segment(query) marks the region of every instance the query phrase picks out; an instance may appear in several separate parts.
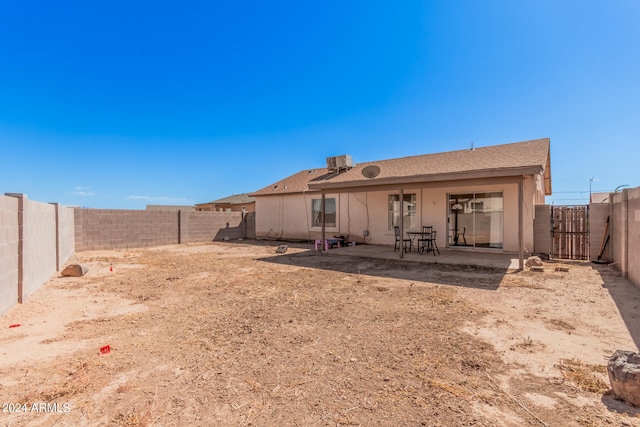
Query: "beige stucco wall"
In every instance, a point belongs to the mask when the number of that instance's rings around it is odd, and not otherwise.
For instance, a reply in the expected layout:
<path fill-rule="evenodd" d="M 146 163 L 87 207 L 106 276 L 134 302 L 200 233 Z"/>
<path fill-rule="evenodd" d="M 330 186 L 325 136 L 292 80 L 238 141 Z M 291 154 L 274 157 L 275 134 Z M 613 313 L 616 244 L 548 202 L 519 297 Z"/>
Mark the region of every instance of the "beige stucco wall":
<path fill-rule="evenodd" d="M 307 224 L 310 224 L 310 211 L 307 207 L 310 199 L 307 195 L 299 194 L 288 195 L 264 197 L 258 197 L 256 201 L 256 237 L 262 238 L 285 239 L 299 239 L 308 240 L 312 238 Z"/>
<path fill-rule="evenodd" d="M 460 184 L 438 188 L 420 187 L 403 189 L 405 194 L 416 193 L 417 211 L 417 229 L 420 230 L 423 225 L 432 225 L 438 234 L 437 243 L 440 248 L 447 247 L 448 233 L 447 214 L 449 193 L 488 192 L 503 192 L 503 251 L 518 252 L 518 185 L 514 183 L 497 183 L 495 184 L 476 185 Z M 337 194 L 327 193 L 326 198 L 335 197 L 337 202 L 338 226 L 334 228 L 326 228 L 327 236 L 340 235 L 348 236 L 348 240 L 362 243 L 394 245 L 394 232 L 388 229 L 388 198 L 390 194 L 398 194 L 397 190 Z M 304 194 L 294 194 L 275 196 L 258 196 L 256 203 L 256 236 L 260 238 L 313 240 L 320 238 L 321 232 L 320 228 L 311 228 L 311 199 L 321 197 L 318 192 L 308 192 Z M 536 201 L 545 200 L 540 195 L 541 188 L 533 177 L 527 177 L 523 184 L 524 218 L 524 244 L 527 251 L 533 251 L 533 224 Z M 365 239 L 363 230 L 368 230 L 369 236 Z"/>

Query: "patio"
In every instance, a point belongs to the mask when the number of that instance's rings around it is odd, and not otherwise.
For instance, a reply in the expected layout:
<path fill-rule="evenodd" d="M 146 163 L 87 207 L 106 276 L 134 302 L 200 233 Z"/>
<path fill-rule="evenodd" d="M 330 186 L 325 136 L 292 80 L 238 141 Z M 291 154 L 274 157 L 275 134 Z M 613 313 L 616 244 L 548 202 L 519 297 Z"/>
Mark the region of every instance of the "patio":
<path fill-rule="evenodd" d="M 357 245 L 330 249 L 330 254 L 379 259 L 398 260 L 403 260 L 431 264 L 457 265 L 502 269 L 507 272 L 516 272 L 519 268 L 519 261 L 517 253 L 510 253 L 489 251 L 440 249 L 440 255 L 433 255 L 433 253 L 428 253 L 420 254 L 416 252 L 404 252 L 403 258 L 399 258 L 399 253 L 394 250 L 393 246 L 385 245 Z"/>

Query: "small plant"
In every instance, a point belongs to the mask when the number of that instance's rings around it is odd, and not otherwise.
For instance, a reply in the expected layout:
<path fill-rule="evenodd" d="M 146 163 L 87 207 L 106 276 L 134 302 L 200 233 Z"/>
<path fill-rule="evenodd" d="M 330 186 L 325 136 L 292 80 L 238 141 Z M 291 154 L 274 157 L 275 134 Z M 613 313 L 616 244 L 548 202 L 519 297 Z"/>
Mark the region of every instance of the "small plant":
<path fill-rule="evenodd" d="M 522 343 L 519 344 L 520 347 L 526 347 L 524 348 L 531 347 L 534 345 L 533 340 L 529 337 L 531 336 L 527 336 L 527 337 L 523 339 Z"/>

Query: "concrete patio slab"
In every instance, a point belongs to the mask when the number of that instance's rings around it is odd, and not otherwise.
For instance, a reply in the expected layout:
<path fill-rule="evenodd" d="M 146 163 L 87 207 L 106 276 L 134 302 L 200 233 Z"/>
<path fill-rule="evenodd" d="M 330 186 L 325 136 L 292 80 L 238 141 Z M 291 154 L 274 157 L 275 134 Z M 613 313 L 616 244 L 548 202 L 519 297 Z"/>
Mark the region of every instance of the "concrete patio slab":
<path fill-rule="evenodd" d="M 330 253 L 339 255 L 383 259 L 403 260 L 410 262 L 417 262 L 435 264 L 444 264 L 491 268 L 501 269 L 507 271 L 517 271 L 519 267 L 518 254 L 498 251 L 466 250 L 459 250 L 441 249 L 440 254 L 409 252 L 403 254 L 401 259 L 398 251 L 394 251 L 392 246 L 380 245 L 357 245 L 330 249 Z"/>

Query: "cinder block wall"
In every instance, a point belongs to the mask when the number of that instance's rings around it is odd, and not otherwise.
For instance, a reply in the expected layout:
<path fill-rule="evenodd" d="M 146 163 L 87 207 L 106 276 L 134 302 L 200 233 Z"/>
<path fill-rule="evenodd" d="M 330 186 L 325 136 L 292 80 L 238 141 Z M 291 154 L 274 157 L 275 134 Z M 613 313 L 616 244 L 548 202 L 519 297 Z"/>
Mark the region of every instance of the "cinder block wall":
<path fill-rule="evenodd" d="M 592 259 L 597 259 L 601 244 L 607 217 L 611 218 L 608 233 L 610 240 L 601 259 L 616 263 L 623 275 L 631 280 L 636 285 L 640 287 L 640 187 L 625 189 L 621 192 L 609 194 L 610 203 L 591 204 L 590 211 L 590 216 Z"/>
<path fill-rule="evenodd" d="M 182 211 L 181 214 L 181 230 L 180 237 L 181 243 L 201 242 L 217 240 L 218 241 L 227 239 L 234 240 L 244 238 L 244 225 L 241 212 L 217 212 L 209 211 L 187 212 Z"/>
<path fill-rule="evenodd" d="M 609 203 L 592 203 L 589 208 L 589 228 L 590 250 L 590 260 L 597 260 L 600 254 L 601 248 L 606 241 L 605 228 L 606 228 L 607 235 L 611 232 L 610 228 L 606 226 L 610 211 L 610 207 Z M 606 261 L 612 261 L 611 252 L 612 242 L 610 237 L 603 253 L 601 260 Z"/>
<path fill-rule="evenodd" d="M 18 262 L 19 244 L 18 221 L 18 200 L 17 198 L 0 195 L 0 315 L 6 312 L 7 310 L 18 302 Z"/>
<path fill-rule="evenodd" d="M 63 267 L 75 252 L 74 221 L 74 208 L 57 205 L 58 209 L 58 239 L 59 251 L 57 263 L 57 270 L 62 271 Z"/>
<path fill-rule="evenodd" d="M 26 300 L 30 294 L 47 281 L 56 270 L 56 238 L 55 205 L 28 200 L 25 196 L 23 200 L 24 205 L 23 265 L 22 302 Z"/>
<path fill-rule="evenodd" d="M 628 278 L 640 287 L 640 188 L 627 189 L 628 209 L 628 242 L 627 246 L 628 258 Z"/>
<path fill-rule="evenodd" d="M 252 212 L 246 212 L 244 218 L 244 224 L 246 232 L 246 233 L 245 237 L 249 239 L 255 239 L 256 235 L 255 228 L 255 211 L 250 211 Z"/>
<path fill-rule="evenodd" d="M 76 208 L 74 213 L 75 235 L 75 250 L 79 251 L 157 246 L 164 245 L 229 239 L 234 240 L 246 237 L 252 233 L 255 237 L 254 215 L 245 215 L 245 222 L 241 212 L 145 210 L 121 210 L 87 209 Z"/>
<path fill-rule="evenodd" d="M 551 209 L 549 205 L 536 205 L 535 208 L 534 231 L 534 253 L 537 254 L 549 256 L 551 251 Z"/>
<path fill-rule="evenodd" d="M 85 209 L 75 208 L 75 247 L 76 251 L 125 248 L 146 247 L 173 244 L 179 243 L 178 236 L 178 211 L 160 211 L 93 209 Z"/>
<path fill-rule="evenodd" d="M 625 255 L 626 251 L 625 246 L 627 230 L 626 231 L 627 225 L 626 219 L 627 215 L 626 210 L 626 203 L 623 198 L 623 193 L 611 194 L 612 203 L 611 212 L 612 210 L 611 221 L 612 228 L 611 232 L 612 256 L 612 261 L 619 263 L 620 269 L 624 272 L 627 267 L 626 262 L 627 258 Z"/>

